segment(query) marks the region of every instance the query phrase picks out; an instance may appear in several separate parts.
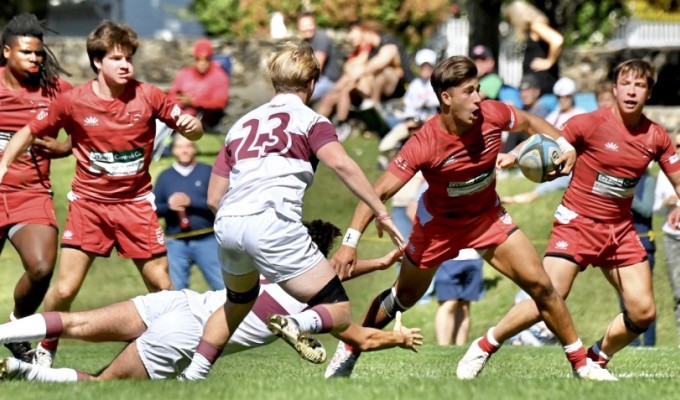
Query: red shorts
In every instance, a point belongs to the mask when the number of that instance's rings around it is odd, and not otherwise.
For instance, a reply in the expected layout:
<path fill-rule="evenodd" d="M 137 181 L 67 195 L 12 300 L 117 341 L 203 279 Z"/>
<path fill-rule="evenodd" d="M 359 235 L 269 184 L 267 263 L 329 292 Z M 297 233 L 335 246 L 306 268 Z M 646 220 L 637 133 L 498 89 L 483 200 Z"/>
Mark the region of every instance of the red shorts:
<path fill-rule="evenodd" d="M 163 231 L 159 224 L 153 203 L 153 197 L 137 201 L 122 201 L 118 203 L 102 203 L 82 198 L 73 198 L 70 192 L 70 203 L 65 229 L 61 239 L 61 246 L 73 248 L 103 256 L 109 256 L 114 246 L 121 257 L 136 259 L 146 259 L 166 253 Z"/>
<path fill-rule="evenodd" d="M 549 243 L 545 255 L 572 260 L 584 269 L 589 265 L 607 268 L 614 268 L 632 265 L 646 260 L 647 254 L 634 228 L 631 217 L 620 222 L 610 223 L 602 222 L 579 215 L 573 219 L 560 221 L 555 219 Z"/>
<path fill-rule="evenodd" d="M 460 249 L 467 248 L 472 248 L 480 250 L 498 246 L 504 242 L 512 232 L 518 228 L 504 208 L 499 206 L 479 215 L 469 218 L 456 218 L 436 217 L 422 225 L 418 216 L 414 222 L 413 229 L 407 245 L 406 254 L 413 264 L 424 269 L 437 267 L 445 261 L 456 257 Z"/>
<path fill-rule="evenodd" d="M 52 226 L 58 229 L 52 198 L 47 192 L 38 192 L 26 191 L 24 192 L 8 192 L 0 193 L 0 240 L 5 239 L 7 232 L 13 225 L 20 224 L 31 224 Z"/>

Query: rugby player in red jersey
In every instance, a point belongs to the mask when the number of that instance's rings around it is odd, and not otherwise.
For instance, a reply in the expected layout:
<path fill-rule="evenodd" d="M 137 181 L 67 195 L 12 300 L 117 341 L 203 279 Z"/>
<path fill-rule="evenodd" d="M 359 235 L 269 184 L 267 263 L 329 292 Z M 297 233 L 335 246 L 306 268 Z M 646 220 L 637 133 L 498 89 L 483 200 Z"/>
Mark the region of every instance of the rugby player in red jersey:
<path fill-rule="evenodd" d="M 22 318 L 33 314 L 45 297 L 54 268 L 57 254 L 58 228 L 53 205 L 50 179 L 50 159 L 70 154 L 70 143 L 57 142 L 56 133 L 33 143 L 30 149 L 17 157 L 17 161 L 7 172 L 0 190 L 0 252 L 8 238 L 16 249 L 22 261 L 25 272 L 16 284 L 14 291 L 15 304 L 9 320 Z M 59 78 L 59 73 L 65 73 L 50 51 L 43 43 L 43 27 L 33 14 L 20 14 L 10 20 L 2 31 L 0 61 L 0 158 L 12 136 L 52 102 L 55 96 L 70 89 L 71 85 Z M 31 359 L 29 342 L 5 344 L 14 356 L 26 360 Z"/>
<path fill-rule="evenodd" d="M 651 161 L 657 161 L 680 195 L 680 158 L 676 153 L 672 142 L 664 129 L 644 116 L 642 112 L 654 84 L 654 69 L 647 61 L 632 59 L 618 65 L 614 72 L 614 87 L 615 105 L 571 118 L 563 127 L 563 135 L 576 149 L 578 156 L 572 179 L 556 212 L 554 223 L 543 264 L 557 291 L 566 298 L 578 273 L 590 265 L 598 267 L 604 276 L 619 293 L 625 306 L 625 311 L 616 315 L 607 328 L 604 335 L 588 351 L 588 357 L 602 367 L 606 366 L 610 358 L 644 331 L 655 318 L 656 314 L 651 272 L 646 253 L 634 230 L 631 209 L 636 185 Z M 458 367 L 475 368 L 475 375 L 480 372 L 489 356 L 498 349 L 498 344 L 490 350 L 481 348 L 483 343 L 492 341 L 500 343 L 539 321 L 541 317 L 533 300 L 527 300 L 515 305 L 486 336 L 472 344 Z M 680 220 L 680 209 L 676 208 L 669 216 L 670 226 L 676 226 Z"/>
<path fill-rule="evenodd" d="M 45 311 L 68 311 L 94 259 L 99 256 L 108 257 L 115 246 L 120 256 L 132 259 L 149 290 L 156 291 L 171 288 L 163 232 L 155 214 L 149 167 L 155 132 L 155 118 L 159 119 L 191 140 L 198 140 L 203 134 L 202 124 L 195 117 L 183 113 L 160 88 L 134 80 L 132 58 L 139 44 L 136 33 L 126 25 L 104 21 L 87 37 L 87 50 L 91 66 L 97 75 L 95 79 L 58 96 L 47 109 L 42 111 L 27 125 L 19 130 L 7 145 L 4 156 L 0 162 L 0 182 L 5 175 L 8 167 L 37 138 L 54 135 L 63 127 L 69 135 L 77 162 L 75 175 L 69 195 L 70 204 L 65 230 L 61 239 L 62 249 L 58 279 L 48 292 L 45 301 Z M 42 341 L 36 350 L 36 361 L 46 365 L 51 363 L 57 342 Z"/>
<path fill-rule="evenodd" d="M 421 298 L 442 261 L 454 258 L 462 248 L 474 248 L 493 266 L 516 283 L 538 302 L 542 318 L 564 345 L 567 356 L 578 376 L 590 379 L 606 379 L 607 371 L 587 362 L 586 350 L 577 336 L 569 311 L 543 269 L 535 249 L 501 205 L 495 189 L 495 175 L 502 131 L 522 131 L 547 134 L 558 140 L 564 151 L 557 163 L 563 165 L 562 173 L 567 174 L 571 171 L 576 155 L 557 130 L 544 120 L 497 101 L 481 100 L 475 63 L 465 56 L 454 56 L 438 64 L 431 78 L 431 83 L 440 101 L 441 113 L 430 120 L 410 138 L 382 176 L 373 184 L 376 191 L 384 201 L 393 195 L 420 170 L 430 186 L 420 199 L 413 228 L 396 283 L 375 298 L 364 316 L 363 325 L 382 328 L 392 320 L 398 311 L 405 311 Z M 360 353 L 340 342 L 337 351 L 326 371 L 326 377 L 349 376 Z M 332 259 L 339 276 L 351 275 L 357 256 L 354 244 L 346 240 Z M 372 217 L 371 210 L 359 203 L 346 234 L 352 237 L 360 236 Z"/>

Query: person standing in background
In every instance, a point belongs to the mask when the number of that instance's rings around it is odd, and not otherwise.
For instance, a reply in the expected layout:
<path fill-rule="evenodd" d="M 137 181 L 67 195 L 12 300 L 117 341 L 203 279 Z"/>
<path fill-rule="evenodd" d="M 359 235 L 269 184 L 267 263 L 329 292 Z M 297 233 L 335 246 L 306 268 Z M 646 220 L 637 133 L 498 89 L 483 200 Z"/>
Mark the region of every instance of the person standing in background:
<path fill-rule="evenodd" d="M 193 262 L 198 266 L 211 289 L 218 290 L 224 287 L 218 255 L 218 246 L 214 234 L 214 215 L 207 202 L 207 192 L 212 166 L 196 161 L 197 148 L 193 142 L 179 135 L 173 142 L 172 152 L 176 162 L 171 167 L 161 172 L 154 187 L 156 210 L 157 215 L 165 219 L 169 270 L 174 290 L 189 289 L 190 271 Z"/>
<path fill-rule="evenodd" d="M 297 23 L 297 27 L 301 38 L 312 46 L 315 55 L 321 66 L 321 74 L 311 98 L 312 103 L 319 100 L 330 90 L 339 78 L 341 73 L 335 46 L 331 38 L 325 32 L 317 30 L 316 20 L 314 14 L 310 12 L 303 12 L 298 16 Z"/>
<path fill-rule="evenodd" d="M 524 56 L 522 65 L 523 75 L 534 73 L 538 79 L 542 94 L 550 93 L 559 76 L 558 63 L 564 41 L 563 35 L 550 26 L 547 16 L 533 5 L 521 0 L 514 0 L 505 7 L 504 13 L 514 30 L 515 36 L 519 42 L 525 44 Z"/>

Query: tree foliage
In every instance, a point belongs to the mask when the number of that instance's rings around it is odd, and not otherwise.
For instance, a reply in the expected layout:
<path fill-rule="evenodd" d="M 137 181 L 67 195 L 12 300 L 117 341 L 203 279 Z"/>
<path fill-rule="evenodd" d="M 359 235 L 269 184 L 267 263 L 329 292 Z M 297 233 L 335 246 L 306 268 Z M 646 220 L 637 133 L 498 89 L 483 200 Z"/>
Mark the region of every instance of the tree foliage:
<path fill-rule="evenodd" d="M 3 26 L 16 15 L 27 12 L 35 14 L 40 20 L 44 20 L 46 18 L 48 5 L 48 0 L 2 0 L 0 3 L 0 27 Z"/>
<path fill-rule="evenodd" d="M 274 10 L 283 13 L 288 27 L 294 27 L 297 14 L 306 9 L 311 9 L 316 15 L 320 26 L 331 28 L 344 29 L 349 22 L 359 19 L 376 19 L 381 21 L 387 29 L 399 34 L 409 46 L 413 47 L 425 41 L 440 22 L 447 18 L 448 0 L 310 0 L 304 1 L 290 0 L 192 0 L 191 9 L 202 23 L 210 35 L 231 38 L 268 37 L 270 16 Z"/>

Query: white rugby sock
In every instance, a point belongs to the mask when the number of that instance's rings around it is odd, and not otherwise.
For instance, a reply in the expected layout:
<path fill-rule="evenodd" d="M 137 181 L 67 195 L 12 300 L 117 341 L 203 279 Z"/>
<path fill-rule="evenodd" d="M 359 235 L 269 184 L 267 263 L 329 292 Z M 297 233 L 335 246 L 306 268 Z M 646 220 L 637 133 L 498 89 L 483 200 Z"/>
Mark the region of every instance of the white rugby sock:
<path fill-rule="evenodd" d="M 309 309 L 297 314 L 289 316 L 297 323 L 300 330 L 312 333 L 317 333 L 321 331 L 322 325 L 322 320 L 319 314 L 313 310 Z"/>
<path fill-rule="evenodd" d="M 18 370 L 19 376 L 28 381 L 47 382 L 76 382 L 78 379 L 78 373 L 76 370 L 69 368 L 62 368 L 56 369 L 28 363 L 12 358 L 8 358 L 7 361 L 9 370 L 13 372 Z"/>
<path fill-rule="evenodd" d="M 198 353 L 194 353 L 191 363 L 181 374 L 182 378 L 189 380 L 205 380 L 211 368 L 211 364 L 206 357 L 201 354 L 197 352 Z"/>
<path fill-rule="evenodd" d="M 45 320 L 42 314 L 36 314 L 1 325 L 0 326 L 0 343 L 6 343 L 15 342 L 36 340 L 45 338 L 47 329 Z"/>

